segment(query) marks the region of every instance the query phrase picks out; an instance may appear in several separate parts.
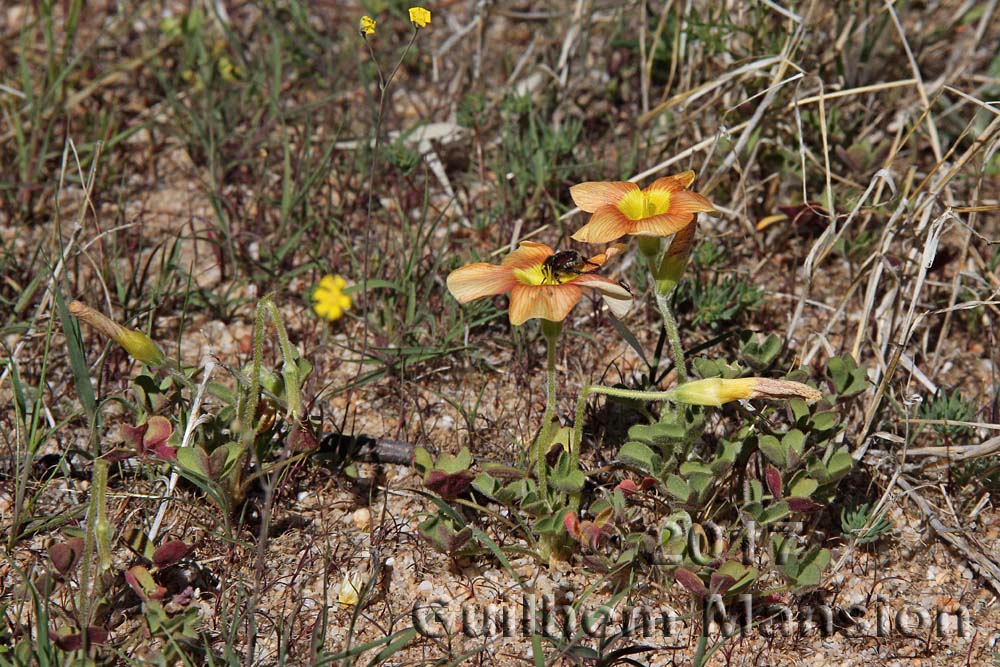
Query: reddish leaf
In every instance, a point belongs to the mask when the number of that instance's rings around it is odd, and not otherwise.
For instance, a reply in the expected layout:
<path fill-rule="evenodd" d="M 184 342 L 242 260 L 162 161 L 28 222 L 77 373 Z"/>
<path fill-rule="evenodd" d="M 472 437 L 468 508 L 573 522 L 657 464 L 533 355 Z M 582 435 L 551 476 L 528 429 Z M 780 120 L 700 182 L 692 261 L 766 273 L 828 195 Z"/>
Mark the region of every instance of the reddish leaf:
<path fill-rule="evenodd" d="M 713 594 L 725 595 L 732 586 L 736 583 L 736 579 L 732 576 L 727 574 L 721 574 L 715 571 L 710 578 L 710 588 Z"/>
<path fill-rule="evenodd" d="M 775 467 L 768 465 L 765 470 L 765 478 L 769 491 L 775 499 L 781 499 L 783 484 L 781 474 Z"/>
<path fill-rule="evenodd" d="M 474 479 L 474 474 L 467 470 L 463 470 L 455 473 L 448 473 L 441 470 L 432 470 L 424 484 L 430 489 L 445 499 L 453 499 L 465 493 Z"/>
<path fill-rule="evenodd" d="M 162 545 L 154 551 L 152 558 L 153 565 L 158 568 L 163 568 L 172 565 L 187 556 L 193 549 L 180 540 L 172 540 Z"/>
<path fill-rule="evenodd" d="M 157 415 L 150 417 L 147 423 L 147 429 L 143 439 L 143 447 L 148 450 L 155 449 L 167 441 L 173 432 L 173 427 L 167 418 Z"/>
<path fill-rule="evenodd" d="M 143 445 L 143 438 L 147 429 L 148 424 L 144 423 L 137 426 L 133 426 L 128 424 L 123 424 L 122 428 L 125 440 L 133 446 L 138 451 L 142 451 Z"/>
<path fill-rule="evenodd" d="M 288 435 L 287 440 L 290 450 L 294 452 L 306 452 L 313 451 L 319 448 L 319 442 L 314 433 L 307 427 L 300 424 L 296 424 Z"/>
<path fill-rule="evenodd" d="M 629 496 L 640 491 L 640 487 L 633 481 L 629 479 L 623 479 L 614 489 L 619 490 L 626 496 Z"/>
<path fill-rule="evenodd" d="M 785 500 L 792 511 L 807 512 L 811 512 L 821 509 L 825 506 L 809 498 L 801 497 L 790 497 Z"/>
<path fill-rule="evenodd" d="M 76 537 L 65 541 L 65 542 L 53 544 L 49 550 L 49 556 L 56 570 L 62 574 L 65 574 L 75 567 L 79 562 L 84 549 L 84 542 L 83 538 Z"/>
<path fill-rule="evenodd" d="M 675 580 L 693 594 L 700 598 L 704 598 L 708 597 L 709 591 L 697 575 L 691 571 L 684 568 L 677 568 L 674 573 Z"/>
<path fill-rule="evenodd" d="M 657 480 L 652 477 L 648 476 L 643 478 L 640 484 L 640 489 L 645 492 L 655 488 L 657 485 Z"/>
<path fill-rule="evenodd" d="M 60 636 L 50 630 L 49 636 L 51 641 L 55 643 L 57 647 L 65 651 L 74 651 L 79 650 L 82 646 L 82 633 L 77 633 Z M 97 644 L 103 644 L 107 642 L 108 635 L 107 631 L 102 628 L 91 626 L 86 629 L 88 644 L 92 645 Z"/>
<path fill-rule="evenodd" d="M 581 540 L 580 522 L 575 512 L 571 511 L 564 516 L 563 523 L 569 535 L 578 541 Z"/>

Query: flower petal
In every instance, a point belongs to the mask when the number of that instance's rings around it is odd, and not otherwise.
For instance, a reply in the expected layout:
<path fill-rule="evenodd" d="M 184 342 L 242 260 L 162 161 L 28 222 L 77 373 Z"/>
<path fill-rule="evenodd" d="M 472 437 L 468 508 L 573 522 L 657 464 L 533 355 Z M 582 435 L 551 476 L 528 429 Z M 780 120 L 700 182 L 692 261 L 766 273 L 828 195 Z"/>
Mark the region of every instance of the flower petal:
<path fill-rule="evenodd" d="M 635 183 L 627 182 L 586 182 L 570 187 L 570 194 L 575 204 L 584 211 L 593 213 L 601 206 L 613 204 L 630 191 L 634 191 L 640 189 Z"/>
<path fill-rule="evenodd" d="M 485 263 L 474 263 L 452 271 L 447 278 L 447 285 L 449 290 L 459 303 L 465 303 L 480 298 L 500 294 L 508 291 L 517 283 L 509 267 L 493 265 Z"/>
<path fill-rule="evenodd" d="M 689 170 L 678 174 L 660 178 L 647 187 L 647 190 L 665 190 L 670 193 L 686 189 L 694 182 L 696 172 Z"/>
<path fill-rule="evenodd" d="M 627 245 L 623 243 L 617 243 L 610 246 L 603 252 L 591 257 L 587 261 L 588 263 L 600 267 L 609 259 L 617 255 L 624 253 L 627 248 Z"/>
<path fill-rule="evenodd" d="M 559 285 L 545 285 L 535 286 L 518 284 L 511 290 L 509 318 L 512 325 L 520 325 L 530 319 L 540 318 L 556 322 L 562 321 L 581 298 L 580 288 L 571 283 Z"/>
<path fill-rule="evenodd" d="M 594 274 L 585 274 L 574 280 L 572 284 L 597 290 L 601 295 L 615 317 L 622 318 L 627 314 L 634 300 L 633 294 L 627 288 L 611 279 L 606 277 Z"/>
<path fill-rule="evenodd" d="M 670 209 L 670 213 L 683 213 L 716 212 L 714 206 L 710 203 L 708 199 L 697 193 L 689 191 L 681 191 L 675 193 L 671 196 Z"/>
<path fill-rule="evenodd" d="M 633 229 L 632 234 L 642 236 L 665 237 L 676 233 L 689 224 L 694 218 L 693 213 L 678 213 L 672 212 L 654 216 L 633 222 Z"/>
<path fill-rule="evenodd" d="M 519 245 L 517 249 L 513 251 L 502 260 L 502 265 L 505 267 L 526 269 L 535 267 L 541 264 L 550 256 L 554 254 L 554 250 L 547 245 L 528 241 L 522 241 Z"/>
<path fill-rule="evenodd" d="M 589 243 L 606 243 L 617 239 L 627 234 L 633 233 L 633 223 L 613 205 L 606 205 L 598 208 L 585 226 L 572 235 L 573 240 Z"/>

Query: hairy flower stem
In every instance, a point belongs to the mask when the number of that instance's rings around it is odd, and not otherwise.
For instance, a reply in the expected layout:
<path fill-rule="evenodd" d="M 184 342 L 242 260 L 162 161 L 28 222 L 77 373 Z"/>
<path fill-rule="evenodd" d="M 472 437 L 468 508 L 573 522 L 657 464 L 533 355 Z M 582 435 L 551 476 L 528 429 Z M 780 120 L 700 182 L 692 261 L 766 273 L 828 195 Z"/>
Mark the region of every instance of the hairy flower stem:
<path fill-rule="evenodd" d="M 655 292 L 656 301 L 662 317 L 667 337 L 671 345 L 673 351 L 678 380 L 678 384 L 687 382 L 688 377 L 683 349 L 680 339 L 678 326 L 669 304 L 669 294 L 662 293 L 657 290 Z"/>
<path fill-rule="evenodd" d="M 677 281 L 662 281 L 661 271 L 665 263 L 661 261 L 661 254 L 660 239 L 652 237 L 639 237 L 638 243 L 640 252 L 644 257 L 646 261 L 653 280 L 656 302 L 662 317 L 665 330 L 672 349 L 679 383 L 685 383 L 688 378 L 683 349 L 681 345 L 677 323 L 669 304 L 669 295 Z"/>
<path fill-rule="evenodd" d="M 539 491 L 542 496 L 547 496 L 547 472 L 546 453 L 554 433 L 552 423 L 555 411 L 556 393 L 556 381 L 555 372 L 557 340 L 561 330 L 561 323 L 542 319 L 541 324 L 541 329 L 547 343 L 547 393 L 546 406 L 541 429 L 535 442 L 534 455 L 535 470 Z"/>

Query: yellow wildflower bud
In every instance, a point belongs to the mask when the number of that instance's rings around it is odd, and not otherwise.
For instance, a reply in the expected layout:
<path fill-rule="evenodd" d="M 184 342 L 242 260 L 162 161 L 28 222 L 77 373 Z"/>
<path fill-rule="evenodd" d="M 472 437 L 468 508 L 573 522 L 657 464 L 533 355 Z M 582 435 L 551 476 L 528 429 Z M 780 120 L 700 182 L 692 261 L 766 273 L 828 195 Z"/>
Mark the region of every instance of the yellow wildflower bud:
<path fill-rule="evenodd" d="M 731 379 L 710 378 L 684 383 L 670 392 L 672 400 L 682 403 L 718 407 L 728 402 L 746 399 L 784 399 L 801 398 L 810 403 L 817 401 L 823 396 L 820 392 L 804 384 L 792 381 L 756 377 Z"/>
<path fill-rule="evenodd" d="M 376 28 L 376 21 L 372 17 L 365 15 L 360 20 L 360 31 L 363 36 L 374 35 Z"/>
<path fill-rule="evenodd" d="M 164 363 L 165 357 L 155 342 L 145 334 L 137 330 L 130 330 L 91 308 L 77 301 L 72 301 L 69 307 L 70 313 L 120 345 L 132 357 L 151 366 L 158 366 Z"/>
<path fill-rule="evenodd" d="M 427 26 L 431 21 L 431 12 L 425 8 L 417 6 L 409 8 L 409 20 L 418 28 L 422 28 Z"/>

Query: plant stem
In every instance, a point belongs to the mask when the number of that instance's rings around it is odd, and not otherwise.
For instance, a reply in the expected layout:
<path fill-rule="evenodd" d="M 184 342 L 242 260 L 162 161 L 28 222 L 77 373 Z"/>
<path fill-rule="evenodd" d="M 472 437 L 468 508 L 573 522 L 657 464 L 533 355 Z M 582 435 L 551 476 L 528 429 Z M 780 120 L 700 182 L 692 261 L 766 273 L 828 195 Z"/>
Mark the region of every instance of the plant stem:
<path fill-rule="evenodd" d="M 681 345 L 677 323 L 669 305 L 669 295 L 677 281 L 661 282 L 661 268 L 662 264 L 660 239 L 652 237 L 639 237 L 639 249 L 646 261 L 653 281 L 656 302 L 662 317 L 665 330 L 672 349 L 679 383 L 685 383 L 688 378 L 683 349 Z"/>
<path fill-rule="evenodd" d="M 688 378 L 684 354 L 680 339 L 678 326 L 669 304 L 669 295 L 658 291 L 655 291 L 656 301 L 661 314 L 668 339 L 672 348 L 679 384 L 687 382 Z"/>
<path fill-rule="evenodd" d="M 561 330 L 561 323 L 542 320 L 541 329 L 547 343 L 547 393 L 546 406 L 541 429 L 535 443 L 534 459 L 535 469 L 539 491 L 542 496 L 547 495 L 547 467 L 546 458 L 547 448 L 552 438 L 552 430 L 551 423 L 555 412 L 556 392 L 556 381 L 555 372 L 557 340 Z"/>

